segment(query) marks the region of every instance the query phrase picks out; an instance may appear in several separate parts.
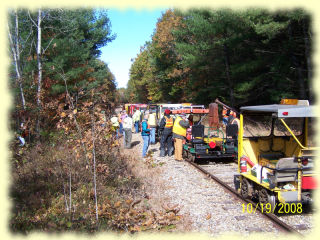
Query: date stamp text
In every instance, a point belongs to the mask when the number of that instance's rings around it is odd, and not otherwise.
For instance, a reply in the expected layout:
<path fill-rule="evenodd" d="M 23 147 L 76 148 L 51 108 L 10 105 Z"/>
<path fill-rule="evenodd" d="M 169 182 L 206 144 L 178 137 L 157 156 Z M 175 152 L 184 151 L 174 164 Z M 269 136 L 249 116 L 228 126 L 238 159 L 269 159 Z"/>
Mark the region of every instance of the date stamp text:
<path fill-rule="evenodd" d="M 242 204 L 243 209 L 243 213 L 247 212 L 248 213 L 256 213 L 257 211 L 263 213 L 268 213 L 287 214 L 294 214 L 298 213 L 298 214 L 302 213 L 302 204 L 300 203 L 276 203 L 275 206 L 271 206 L 273 205 L 269 203 L 264 204 L 262 203 L 258 203 L 254 206 L 252 203 L 247 203 L 249 204 Z"/>

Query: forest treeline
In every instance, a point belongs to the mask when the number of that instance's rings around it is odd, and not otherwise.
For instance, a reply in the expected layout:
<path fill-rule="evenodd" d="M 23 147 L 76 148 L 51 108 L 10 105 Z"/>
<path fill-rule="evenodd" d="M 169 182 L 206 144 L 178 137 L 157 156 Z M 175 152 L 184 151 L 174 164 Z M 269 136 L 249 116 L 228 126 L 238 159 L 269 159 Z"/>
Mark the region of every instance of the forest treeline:
<path fill-rule="evenodd" d="M 301 9 L 273 12 L 262 9 L 253 9 L 249 9 L 236 11 L 228 9 L 191 9 L 185 12 L 175 9 L 166 10 L 158 21 L 151 40 L 144 45 L 134 60 L 130 70 L 130 78 L 125 94 L 127 102 L 190 102 L 200 104 L 208 104 L 218 98 L 231 106 L 238 107 L 243 105 L 277 103 L 283 98 L 294 98 L 314 100 L 311 89 L 312 71 L 312 24 L 310 15 Z"/>
<path fill-rule="evenodd" d="M 106 64 L 99 59 L 101 52 L 100 48 L 104 46 L 115 38 L 111 33 L 110 22 L 106 11 L 95 11 L 91 9 L 73 10 L 51 9 L 43 9 L 32 11 L 20 9 L 9 12 L 8 19 L 8 28 L 9 50 L 12 62 L 9 72 L 10 89 L 12 89 L 14 106 L 12 112 L 13 121 L 11 127 L 15 130 L 19 129 L 21 123 L 28 124 L 28 131 L 40 137 L 46 137 L 60 119 L 61 107 L 65 106 L 76 109 L 88 101 L 104 104 L 115 101 L 115 91 L 116 87 L 115 78 Z M 96 93 L 92 99 L 92 90 Z"/>
<path fill-rule="evenodd" d="M 12 63 L 9 69 L 9 84 L 13 98 L 13 103 L 10 114 L 10 129 L 12 133 L 10 144 L 11 157 L 9 161 L 11 172 L 10 198 L 11 202 L 10 231 L 27 233 L 33 230 L 48 231 L 81 230 L 91 232 L 101 229 L 116 230 L 130 229 L 136 223 L 126 224 L 120 216 L 120 212 L 127 211 L 121 192 L 129 193 L 138 183 L 131 174 L 123 158 L 117 153 L 117 144 L 112 137 L 112 132 L 107 120 L 116 103 L 116 85 L 115 78 L 106 64 L 99 59 L 101 48 L 113 40 L 116 36 L 111 34 L 111 24 L 106 11 L 89 9 L 40 9 L 33 11 L 26 9 L 14 9 L 8 12 L 8 48 Z M 26 142 L 18 141 L 18 137 L 23 137 Z M 131 203 L 128 198 L 128 208 Z M 129 177 L 131 182 L 126 182 Z"/>

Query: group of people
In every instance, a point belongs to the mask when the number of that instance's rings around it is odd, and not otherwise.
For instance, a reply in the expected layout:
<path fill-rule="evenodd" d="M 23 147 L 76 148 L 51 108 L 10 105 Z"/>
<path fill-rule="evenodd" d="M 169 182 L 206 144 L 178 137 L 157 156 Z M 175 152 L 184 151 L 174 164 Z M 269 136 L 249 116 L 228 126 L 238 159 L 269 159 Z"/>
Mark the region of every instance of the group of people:
<path fill-rule="evenodd" d="M 159 127 L 159 131 L 161 132 L 160 147 L 160 157 L 171 156 L 174 154 L 175 160 L 182 161 L 182 155 L 183 141 L 185 140 L 187 129 L 189 126 L 189 122 L 186 116 L 186 114 L 182 113 L 175 119 L 171 116 L 171 112 L 168 108 L 164 111 L 164 115 L 160 122 Z M 145 115 L 144 121 L 142 123 L 142 132 L 141 134 L 143 138 L 144 144 L 143 143 L 142 157 L 145 157 L 146 155 L 149 144 L 155 144 L 155 140 L 156 120 L 155 113 L 149 113 L 149 115 Z"/>
<path fill-rule="evenodd" d="M 115 138 L 124 137 L 124 148 L 131 148 L 132 130 L 134 126 L 135 133 L 139 133 L 141 129 L 141 135 L 143 140 L 142 157 L 146 157 L 148 149 L 150 144 L 155 144 L 156 142 L 155 136 L 157 124 L 156 119 L 156 113 L 148 110 L 143 113 L 139 110 L 135 108 L 133 116 L 128 115 L 125 110 L 121 111 L 118 115 L 114 114 L 110 120 L 115 134 Z M 182 161 L 182 150 L 183 142 L 186 136 L 186 132 L 190 122 L 187 119 L 185 114 L 181 114 L 175 120 L 171 115 L 171 110 L 166 109 L 163 117 L 160 122 L 159 129 L 161 131 L 160 148 L 160 157 L 172 156 L 174 152 L 175 160 Z"/>
<path fill-rule="evenodd" d="M 240 124 L 238 116 L 236 112 L 226 108 L 227 107 L 223 107 L 222 114 L 222 121 L 225 126 L 229 124 L 236 124 L 238 125 L 238 129 L 240 128 Z"/>
<path fill-rule="evenodd" d="M 115 138 L 120 138 L 122 135 L 124 138 L 124 148 L 131 149 L 132 131 L 133 126 L 136 132 L 134 133 L 139 133 L 141 130 L 141 134 L 144 141 L 143 150 L 143 157 L 145 157 L 149 144 L 156 144 L 155 136 L 157 123 L 156 122 L 156 117 L 155 112 L 151 112 L 148 110 L 142 113 L 139 109 L 135 109 L 133 115 L 127 114 L 126 110 L 121 111 L 118 115 L 113 114 L 111 119 L 110 119 L 114 133 Z"/>
<path fill-rule="evenodd" d="M 160 157 L 165 157 L 166 153 L 170 156 L 172 156 L 174 151 L 174 158 L 178 161 L 182 161 L 182 154 L 183 144 L 185 140 L 188 129 L 190 125 L 189 121 L 187 118 L 186 114 L 182 113 L 175 119 L 170 115 L 171 111 L 167 108 L 164 113 L 164 117 L 161 119 L 159 127 L 161 132 L 162 132 L 161 136 L 160 145 Z M 174 147 L 173 145 L 174 142 Z"/>
<path fill-rule="evenodd" d="M 112 125 L 113 130 L 115 134 L 115 138 L 120 138 L 118 137 L 124 136 L 124 148 L 128 148 L 127 149 L 131 148 L 132 133 L 132 129 L 134 118 L 127 114 L 126 111 L 121 111 L 118 115 L 118 117 L 115 113 L 110 120 Z"/>
<path fill-rule="evenodd" d="M 131 148 L 132 130 L 134 125 L 135 133 L 139 133 L 141 129 L 141 135 L 143 140 L 142 157 L 146 157 L 148 149 L 150 144 L 156 144 L 155 136 L 157 123 L 156 122 L 156 113 L 148 110 L 143 113 L 136 108 L 132 117 L 127 114 L 125 110 L 120 112 L 118 116 L 114 115 L 111 119 L 112 126 L 116 135 L 116 139 L 123 135 L 124 137 L 124 148 Z M 174 155 L 175 160 L 182 161 L 182 157 L 183 145 L 186 139 L 187 131 L 191 124 L 185 113 L 181 113 L 175 118 L 172 118 L 170 109 L 166 109 L 159 125 L 159 131 L 161 132 L 160 147 L 160 157 L 170 156 Z M 223 108 L 223 124 L 239 124 L 239 121 L 235 112 Z"/>

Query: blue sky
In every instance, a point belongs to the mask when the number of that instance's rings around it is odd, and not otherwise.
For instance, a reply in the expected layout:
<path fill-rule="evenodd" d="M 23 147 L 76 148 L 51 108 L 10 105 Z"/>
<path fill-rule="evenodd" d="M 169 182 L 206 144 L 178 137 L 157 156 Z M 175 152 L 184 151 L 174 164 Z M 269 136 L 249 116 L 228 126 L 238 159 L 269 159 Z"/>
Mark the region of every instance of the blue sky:
<path fill-rule="evenodd" d="M 125 10 L 109 9 L 108 12 L 108 16 L 111 22 L 111 31 L 117 35 L 116 39 L 103 48 L 101 48 L 102 52 L 100 59 L 108 64 L 109 68 L 116 78 L 118 88 L 122 87 L 126 87 L 129 79 L 129 70 L 132 64 L 131 59 L 135 58 L 140 51 L 140 47 L 143 46 L 146 41 L 151 41 L 151 36 L 155 30 L 157 21 L 161 16 L 165 9 L 146 10 L 139 10 L 129 9 Z"/>

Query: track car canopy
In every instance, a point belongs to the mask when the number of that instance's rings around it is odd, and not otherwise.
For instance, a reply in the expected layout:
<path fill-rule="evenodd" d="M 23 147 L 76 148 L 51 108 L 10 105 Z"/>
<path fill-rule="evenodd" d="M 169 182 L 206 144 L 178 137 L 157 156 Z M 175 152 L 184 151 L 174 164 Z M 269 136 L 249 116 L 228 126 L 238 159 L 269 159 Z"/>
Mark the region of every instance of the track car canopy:
<path fill-rule="evenodd" d="M 273 104 L 271 105 L 247 106 L 241 107 L 240 108 L 241 113 L 250 112 L 273 113 L 277 114 L 277 117 L 280 118 L 302 117 L 317 117 L 316 112 L 316 106 L 310 106 L 290 105 L 277 104 Z"/>

